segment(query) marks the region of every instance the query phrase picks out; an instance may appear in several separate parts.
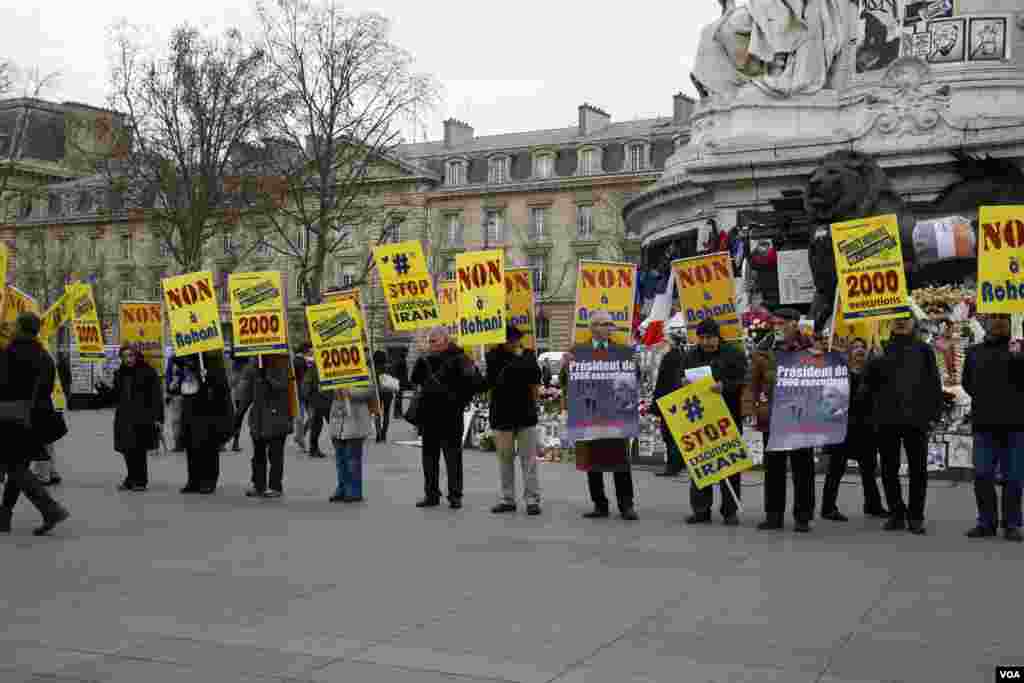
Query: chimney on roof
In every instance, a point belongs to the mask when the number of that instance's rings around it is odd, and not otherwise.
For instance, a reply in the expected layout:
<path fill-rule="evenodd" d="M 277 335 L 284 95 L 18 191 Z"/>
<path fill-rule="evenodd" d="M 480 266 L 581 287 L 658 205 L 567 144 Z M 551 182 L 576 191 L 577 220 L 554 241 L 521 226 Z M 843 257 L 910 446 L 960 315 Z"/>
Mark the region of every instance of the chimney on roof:
<path fill-rule="evenodd" d="M 673 123 L 679 125 L 684 125 L 688 124 L 692 116 L 695 105 L 695 100 L 681 92 L 673 95 Z"/>
<path fill-rule="evenodd" d="M 444 126 L 444 141 L 445 147 L 451 148 L 463 145 L 473 140 L 474 136 L 474 131 L 473 127 L 464 122 L 454 118 L 450 118 L 443 122 Z"/>
<path fill-rule="evenodd" d="M 587 103 L 579 106 L 579 135 L 586 136 L 606 128 L 611 122 L 611 118 L 609 114 L 603 110 Z"/>

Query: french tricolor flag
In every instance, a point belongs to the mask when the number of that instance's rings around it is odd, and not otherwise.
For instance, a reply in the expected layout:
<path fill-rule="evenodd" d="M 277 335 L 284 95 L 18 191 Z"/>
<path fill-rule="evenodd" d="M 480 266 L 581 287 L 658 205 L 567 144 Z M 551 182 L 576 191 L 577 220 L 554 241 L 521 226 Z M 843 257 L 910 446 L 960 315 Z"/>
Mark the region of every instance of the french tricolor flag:
<path fill-rule="evenodd" d="M 675 290 L 675 277 L 670 273 L 664 289 L 656 294 L 650 313 L 639 328 L 643 331 L 642 343 L 649 348 L 661 342 L 665 339 L 664 331 L 666 323 L 670 317 Z"/>

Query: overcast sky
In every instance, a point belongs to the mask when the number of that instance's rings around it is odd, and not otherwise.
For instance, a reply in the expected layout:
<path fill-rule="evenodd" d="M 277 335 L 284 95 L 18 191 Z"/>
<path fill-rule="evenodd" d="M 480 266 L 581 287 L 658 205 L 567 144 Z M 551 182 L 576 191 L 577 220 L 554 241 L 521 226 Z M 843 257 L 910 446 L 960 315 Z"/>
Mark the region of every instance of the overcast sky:
<path fill-rule="evenodd" d="M 672 115 L 672 94 L 681 91 L 694 95 L 689 73 L 700 29 L 721 13 L 717 0 L 680 0 L 674 3 L 652 0 L 606 3 L 571 0 L 518 0 L 514 2 L 447 0 L 432 2 L 405 0 L 354 0 L 345 5 L 352 9 L 378 11 L 393 21 L 393 40 L 415 56 L 417 70 L 432 74 L 444 85 L 444 102 L 430 118 L 426 134 L 430 140 L 442 137 L 441 121 L 450 116 L 468 121 L 479 135 L 576 125 L 576 106 L 588 101 L 607 110 L 615 121 Z M 108 0 L 94 4 L 77 0 L 35 0 L 0 11 L 0 59 L 10 58 L 23 67 L 37 66 L 44 72 L 61 71 L 60 83 L 45 97 L 105 106 L 107 90 L 107 28 L 120 18 L 150 27 L 165 36 L 173 26 L 185 21 L 218 30 L 235 25 L 248 34 L 256 30 L 255 12 L 248 0 L 172 0 L 168 1 Z"/>

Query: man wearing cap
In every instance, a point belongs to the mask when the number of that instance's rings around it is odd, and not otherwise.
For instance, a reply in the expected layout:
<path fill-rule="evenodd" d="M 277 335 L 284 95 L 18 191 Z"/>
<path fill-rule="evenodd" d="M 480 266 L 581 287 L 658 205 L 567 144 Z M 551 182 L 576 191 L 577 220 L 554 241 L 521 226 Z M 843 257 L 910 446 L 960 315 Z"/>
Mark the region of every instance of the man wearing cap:
<path fill-rule="evenodd" d="M 617 464 L 611 469 L 614 479 L 616 496 L 622 520 L 633 521 L 638 519 L 634 504 L 634 490 L 630 467 L 628 439 L 601 439 L 576 443 L 577 460 L 584 454 L 588 460 Z M 567 369 L 578 352 L 585 349 L 592 349 L 596 351 L 629 350 L 609 340 L 615 326 L 609 313 L 603 310 L 593 310 L 590 316 L 589 323 L 592 339 L 588 343 L 574 346 L 563 358 L 563 396 L 567 396 Z M 609 518 L 609 503 L 604 486 L 604 469 L 593 466 L 587 473 L 588 489 L 595 509 L 583 515 L 587 519 Z"/>
<path fill-rule="evenodd" d="M 738 430 L 742 434 L 743 425 L 741 398 L 748 367 L 744 354 L 735 348 L 722 344 L 719 326 L 715 320 L 707 319 L 700 322 L 696 329 L 698 346 L 686 354 L 683 363 L 684 370 L 709 367 L 715 383 L 710 390 L 722 395 Z M 703 524 L 712 522 L 713 487 L 698 489 L 691 479 L 690 498 L 692 513 L 686 520 L 686 524 Z M 735 526 L 739 524 L 737 516 L 737 502 L 729 491 L 729 487 L 724 480 L 720 484 L 721 505 L 720 511 L 726 526 Z M 741 490 L 741 473 L 728 477 L 733 490 L 738 498 Z M 682 383 L 688 383 L 684 375 Z"/>
<path fill-rule="evenodd" d="M 486 378 L 490 396 L 489 417 L 497 449 L 500 484 L 499 500 L 492 510 L 495 515 L 516 512 L 515 457 L 519 455 L 524 487 L 524 498 L 527 514 L 532 516 L 541 514 L 538 474 L 538 403 L 541 372 L 535 353 L 522 345 L 523 333 L 518 327 L 510 326 L 507 333 L 507 342 L 488 352 L 486 356 Z"/>
<path fill-rule="evenodd" d="M 789 451 L 765 451 L 764 459 L 765 475 L 764 482 L 765 520 L 757 526 L 759 530 L 783 530 L 786 501 L 786 481 L 787 459 L 791 461 L 794 495 L 793 515 L 795 520 L 794 531 L 802 533 L 809 532 L 815 509 L 815 486 L 813 449 L 798 449 Z M 814 345 L 799 331 L 800 312 L 794 309 L 784 308 L 775 312 L 775 342 L 769 350 L 755 350 L 752 360 L 752 390 L 757 426 L 762 435 L 766 450 L 770 437 L 771 415 L 778 363 L 776 353 L 808 351 Z"/>

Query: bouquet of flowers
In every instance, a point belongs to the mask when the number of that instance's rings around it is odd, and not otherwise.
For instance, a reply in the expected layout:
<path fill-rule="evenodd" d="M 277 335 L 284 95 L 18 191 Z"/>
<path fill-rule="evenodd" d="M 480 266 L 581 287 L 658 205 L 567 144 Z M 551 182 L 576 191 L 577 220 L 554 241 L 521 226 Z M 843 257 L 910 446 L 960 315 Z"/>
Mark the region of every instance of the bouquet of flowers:
<path fill-rule="evenodd" d="M 561 406 L 562 390 L 558 387 L 542 386 L 539 393 L 539 400 L 542 412 L 548 414 L 557 414 L 561 412 Z"/>

